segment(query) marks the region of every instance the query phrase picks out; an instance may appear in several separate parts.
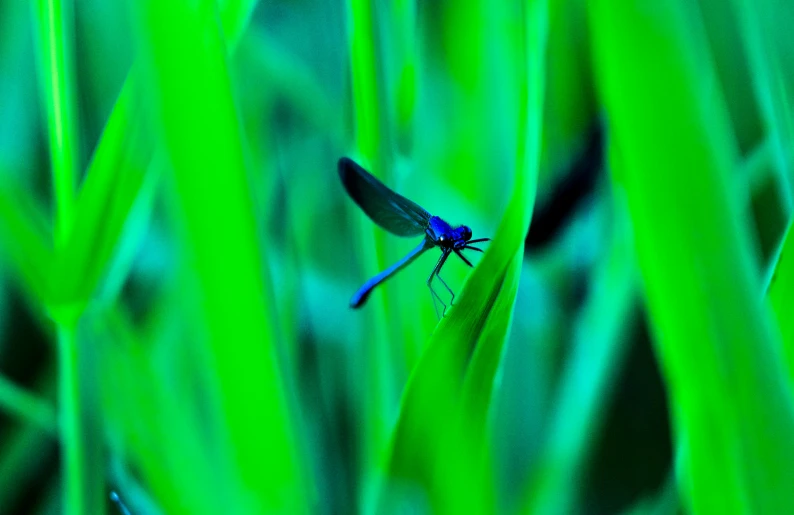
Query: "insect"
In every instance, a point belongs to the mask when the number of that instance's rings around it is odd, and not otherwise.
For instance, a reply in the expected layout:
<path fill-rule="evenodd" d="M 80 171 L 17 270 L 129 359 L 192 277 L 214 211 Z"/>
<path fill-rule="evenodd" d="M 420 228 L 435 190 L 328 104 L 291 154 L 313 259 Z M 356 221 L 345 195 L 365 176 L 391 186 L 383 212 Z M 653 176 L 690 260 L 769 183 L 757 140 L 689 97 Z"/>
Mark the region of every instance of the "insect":
<path fill-rule="evenodd" d="M 381 227 L 398 236 L 405 237 L 424 235 L 422 242 L 399 261 L 366 282 L 351 298 L 350 305 L 353 309 L 361 307 L 375 288 L 407 266 L 427 250 L 437 246 L 441 251 L 441 255 L 427 281 L 434 303 L 434 307 L 438 316 L 437 299 L 443 306 L 442 314 L 446 312 L 446 305 L 433 287 L 433 281 L 436 277 L 451 295 L 450 303 L 454 302 L 454 293 L 441 277 L 440 271 L 449 256 L 454 253 L 472 268 L 472 263 L 461 253 L 465 249 L 484 252 L 471 244 L 490 241 L 490 237 L 472 240 L 472 231 L 467 225 L 453 227 L 438 216 L 433 216 L 417 204 L 391 190 L 354 161 L 344 156 L 338 162 L 338 169 L 341 180 L 348 194 L 372 221 Z"/>

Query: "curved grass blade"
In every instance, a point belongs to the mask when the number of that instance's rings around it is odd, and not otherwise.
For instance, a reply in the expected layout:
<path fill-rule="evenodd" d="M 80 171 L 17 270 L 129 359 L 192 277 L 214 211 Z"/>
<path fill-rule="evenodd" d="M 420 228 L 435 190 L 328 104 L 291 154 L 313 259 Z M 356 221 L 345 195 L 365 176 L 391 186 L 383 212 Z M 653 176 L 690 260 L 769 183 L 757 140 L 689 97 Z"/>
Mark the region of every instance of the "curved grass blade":
<path fill-rule="evenodd" d="M 778 340 L 760 298 L 760 279 L 754 267 L 748 228 L 737 203 L 736 176 L 730 174 L 737 160 L 727 114 L 697 11 L 683 1 L 654 4 L 651 16 L 644 7 L 608 0 L 590 2 L 600 84 L 610 122 L 612 178 L 626 191 L 635 232 L 635 244 L 654 333 L 655 345 L 667 384 L 679 452 L 678 478 L 689 509 L 697 513 L 785 513 L 793 509 L 789 486 L 794 480 L 794 441 L 785 436 L 794 433 L 792 397 L 779 354 Z"/>
<path fill-rule="evenodd" d="M 157 105 L 173 173 L 178 202 L 184 223 L 186 252 L 198 280 L 203 327 L 207 335 L 207 351 L 215 373 L 209 380 L 217 397 L 207 403 L 219 407 L 223 425 L 212 428 L 220 434 L 219 452 L 207 454 L 219 458 L 221 468 L 230 467 L 239 479 L 238 490 L 234 492 L 230 511 L 303 513 L 305 499 L 299 462 L 285 403 L 282 380 L 275 355 L 277 338 L 276 330 L 266 322 L 268 314 L 273 312 L 265 293 L 267 289 L 248 186 L 241 131 L 226 60 L 226 50 L 217 21 L 214 2 L 206 1 L 191 5 L 150 0 L 140 3 L 144 55 L 151 75 L 147 77 Z"/>
<path fill-rule="evenodd" d="M 523 253 L 523 240 L 527 232 L 534 203 L 540 150 L 547 12 L 547 2 L 540 0 L 527 3 L 519 55 L 519 131 L 516 180 L 511 200 L 489 248 L 457 297 L 458 301 L 438 325 L 410 378 L 402 399 L 400 415 L 394 432 L 389 468 L 389 481 L 382 503 L 388 506 L 400 492 L 418 492 L 420 502 L 427 503 L 434 513 L 492 513 L 494 507 L 488 448 L 486 443 L 487 421 L 491 395 L 504 344 L 511 322 Z"/>
<path fill-rule="evenodd" d="M 157 165 L 151 161 L 156 143 L 148 136 L 152 122 L 145 116 L 148 111 L 140 101 L 139 64 L 135 64 L 128 76 L 111 113 L 90 163 L 73 208 L 74 215 L 73 228 L 58 257 L 53 302 L 67 309 L 80 311 L 91 298 L 99 282 L 108 269 L 126 225 L 130 213 L 146 183 L 159 180 L 156 174 Z M 239 1 L 227 0 L 221 7 L 221 17 L 228 39 L 230 52 L 236 48 L 256 2 L 249 0 Z"/>

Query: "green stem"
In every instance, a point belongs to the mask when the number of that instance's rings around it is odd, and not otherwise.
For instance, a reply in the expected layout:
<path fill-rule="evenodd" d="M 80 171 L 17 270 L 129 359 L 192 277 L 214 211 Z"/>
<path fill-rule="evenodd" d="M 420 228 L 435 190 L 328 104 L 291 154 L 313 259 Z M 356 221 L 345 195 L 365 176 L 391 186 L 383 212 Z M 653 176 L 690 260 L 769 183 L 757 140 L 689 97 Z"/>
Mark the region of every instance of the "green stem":
<path fill-rule="evenodd" d="M 63 485 L 65 513 L 78 515 L 85 513 L 84 482 L 84 451 L 82 437 L 81 404 L 79 390 L 79 373 L 76 330 L 76 322 L 58 324 L 58 356 L 59 370 L 58 381 L 59 409 L 59 420 L 63 456 L 62 463 Z"/>
<path fill-rule="evenodd" d="M 62 252 L 67 243 L 73 221 L 75 208 L 78 141 L 74 88 L 73 49 L 73 6 L 70 0 L 39 0 L 36 5 L 39 52 L 39 74 L 47 111 L 55 206 L 54 235 L 56 254 Z M 76 327 L 79 316 L 53 313 L 58 329 L 58 400 L 60 435 L 63 452 L 64 513 L 77 515 L 85 512 L 84 483 L 84 457 L 79 390 Z"/>
<path fill-rule="evenodd" d="M 74 213 L 78 139 L 77 135 L 73 86 L 74 82 L 71 39 L 72 6 L 69 1 L 53 0 L 41 0 L 38 5 L 38 24 L 40 48 L 40 72 L 47 109 L 50 153 L 52 162 L 54 195 L 56 200 L 55 233 L 56 248 L 63 246 L 68 236 Z"/>

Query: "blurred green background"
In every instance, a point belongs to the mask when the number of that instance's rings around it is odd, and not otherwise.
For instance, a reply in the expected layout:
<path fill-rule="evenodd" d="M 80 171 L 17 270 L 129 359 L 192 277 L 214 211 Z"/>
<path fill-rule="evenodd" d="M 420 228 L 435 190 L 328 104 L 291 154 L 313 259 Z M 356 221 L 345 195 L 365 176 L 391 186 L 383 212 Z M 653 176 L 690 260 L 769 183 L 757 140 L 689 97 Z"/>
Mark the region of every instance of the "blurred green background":
<path fill-rule="evenodd" d="M 794 257 L 788 230 L 794 196 L 794 41 L 790 34 L 794 3 L 777 0 L 616 0 L 257 2 L 247 0 L 103 2 L 98 0 L 6 0 L 0 8 L 0 513 L 502 513 L 551 514 L 794 513 Z M 398 260 L 419 242 L 390 235 L 371 222 L 346 195 L 335 170 L 339 156 L 351 156 L 397 191 L 453 224 L 469 224 L 476 238 L 492 237 L 473 270 L 452 257 L 442 274 L 456 293 L 455 304 L 439 322 L 425 283 L 439 254 L 429 252 L 375 292 L 362 310 L 348 309 L 349 296 L 370 277 Z"/>

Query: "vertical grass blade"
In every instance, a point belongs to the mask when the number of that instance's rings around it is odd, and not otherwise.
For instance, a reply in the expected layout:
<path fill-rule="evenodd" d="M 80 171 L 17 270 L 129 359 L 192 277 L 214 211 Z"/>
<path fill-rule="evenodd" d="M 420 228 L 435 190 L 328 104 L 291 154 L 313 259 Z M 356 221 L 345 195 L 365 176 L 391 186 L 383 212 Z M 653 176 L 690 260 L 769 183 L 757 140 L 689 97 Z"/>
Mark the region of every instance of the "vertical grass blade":
<path fill-rule="evenodd" d="M 382 502 L 394 504 L 402 493 L 419 492 L 413 502 L 424 503 L 435 513 L 490 513 L 495 509 L 487 426 L 491 396 L 505 341 L 511 323 L 523 251 L 523 241 L 529 226 L 535 195 L 540 153 L 547 13 L 546 0 L 537 0 L 522 6 L 522 27 L 513 52 L 518 70 L 518 132 L 515 181 L 513 195 L 490 247 L 456 299 L 456 303 L 438 325 L 411 376 L 403 396 L 399 420 L 394 433 L 390 466 L 391 481 Z"/>
<path fill-rule="evenodd" d="M 88 512 L 85 478 L 86 452 L 84 437 L 84 422 L 81 411 L 80 382 L 77 342 L 76 319 L 58 322 L 58 392 L 59 423 L 61 443 L 63 450 L 63 489 L 65 513 L 78 515 Z"/>
<path fill-rule="evenodd" d="M 557 395 L 546 432 L 546 440 L 525 493 L 523 513 L 541 514 L 568 513 L 580 511 L 582 507 L 577 505 L 593 443 L 598 437 L 617 374 L 620 370 L 629 342 L 627 333 L 632 327 L 627 321 L 631 320 L 636 302 L 637 271 L 633 253 L 628 215 L 623 204 L 617 206 L 616 222 L 613 228 L 612 241 L 605 257 L 594 270 L 587 302 L 576 324 L 572 349 L 561 376 Z"/>
<path fill-rule="evenodd" d="M 371 0 L 351 0 L 348 4 L 347 30 L 350 59 L 355 148 L 374 172 L 388 183 L 389 169 L 384 140 L 385 113 L 382 107 L 377 54 L 377 33 L 374 19 L 376 3 Z M 363 448 L 364 460 L 363 470 L 374 471 L 380 464 L 379 456 L 388 439 L 388 431 L 390 420 L 390 401 L 394 396 L 393 366 L 389 357 L 392 345 L 387 323 L 390 301 L 387 294 L 378 292 L 369 301 L 370 318 L 366 320 L 369 342 L 362 351 L 363 361 L 367 363 L 365 385 L 361 398 L 366 412 Z M 358 238 L 364 269 L 369 271 L 382 270 L 387 267 L 387 247 L 384 233 L 368 221 L 361 220 L 366 226 L 359 225 Z M 368 484 L 364 489 L 365 506 L 372 501 L 371 489 Z M 383 292 L 389 292 L 393 286 L 387 283 L 382 288 Z M 367 478 L 377 474 L 364 473 Z"/>
<path fill-rule="evenodd" d="M 55 204 L 54 239 L 56 252 L 64 247 L 71 231 L 74 209 L 77 169 L 79 162 L 78 124 L 76 119 L 75 84 L 73 66 L 73 8 L 70 0 L 39 0 L 36 5 L 37 24 L 39 39 L 39 58 L 40 78 L 46 106 Z M 85 450 L 84 441 L 76 330 L 79 313 L 66 313 L 55 310 L 51 313 L 57 325 L 58 341 L 58 398 L 59 420 L 63 453 L 63 488 L 65 512 L 77 515 L 89 511 L 85 481 Z"/>
<path fill-rule="evenodd" d="M 349 33 L 353 97 L 356 139 L 358 151 L 379 168 L 382 164 L 380 160 L 383 149 L 381 142 L 381 119 L 377 77 L 378 73 L 375 54 L 376 38 L 373 16 L 373 3 L 369 0 L 351 0 L 349 7 Z"/>
<path fill-rule="evenodd" d="M 635 243 L 657 350 L 667 384 L 680 456 L 679 479 L 690 509 L 697 513 L 781 513 L 793 510 L 789 486 L 794 480 L 794 443 L 788 436 L 794 432 L 792 400 L 779 352 L 779 341 L 761 301 L 761 281 L 753 262 L 749 230 L 740 206 L 735 173 L 737 151 L 729 129 L 728 116 L 705 39 L 698 11 L 688 2 L 678 1 L 642 6 L 609 0 L 590 2 L 590 19 L 594 32 L 598 74 L 610 127 L 610 161 L 617 186 L 625 189 L 635 232 Z"/>
<path fill-rule="evenodd" d="M 275 356 L 276 332 L 265 322 L 272 311 L 265 296 L 265 285 L 243 155 L 242 138 L 227 67 L 226 51 L 213 2 L 173 3 L 150 0 L 142 3 L 140 12 L 145 56 L 149 59 L 150 85 L 157 103 L 185 227 L 187 252 L 199 280 L 202 308 L 208 333 L 210 358 L 215 368 L 219 398 L 228 438 L 228 453 L 243 485 L 231 511 L 254 512 L 303 512 L 302 486 Z"/>
<path fill-rule="evenodd" d="M 64 245 L 68 236 L 73 215 L 77 172 L 79 161 L 78 123 L 76 117 L 75 88 L 73 54 L 73 8 L 70 0 L 39 0 L 35 3 L 38 30 L 40 83 L 46 106 L 55 203 L 55 240 L 58 247 Z"/>
<path fill-rule="evenodd" d="M 780 330 L 785 363 L 787 367 L 790 384 L 794 384 L 794 319 L 791 315 L 791 309 L 794 304 L 794 238 L 792 228 L 794 223 L 790 223 L 785 235 L 774 266 L 774 271 L 769 284 L 767 295 Z"/>

